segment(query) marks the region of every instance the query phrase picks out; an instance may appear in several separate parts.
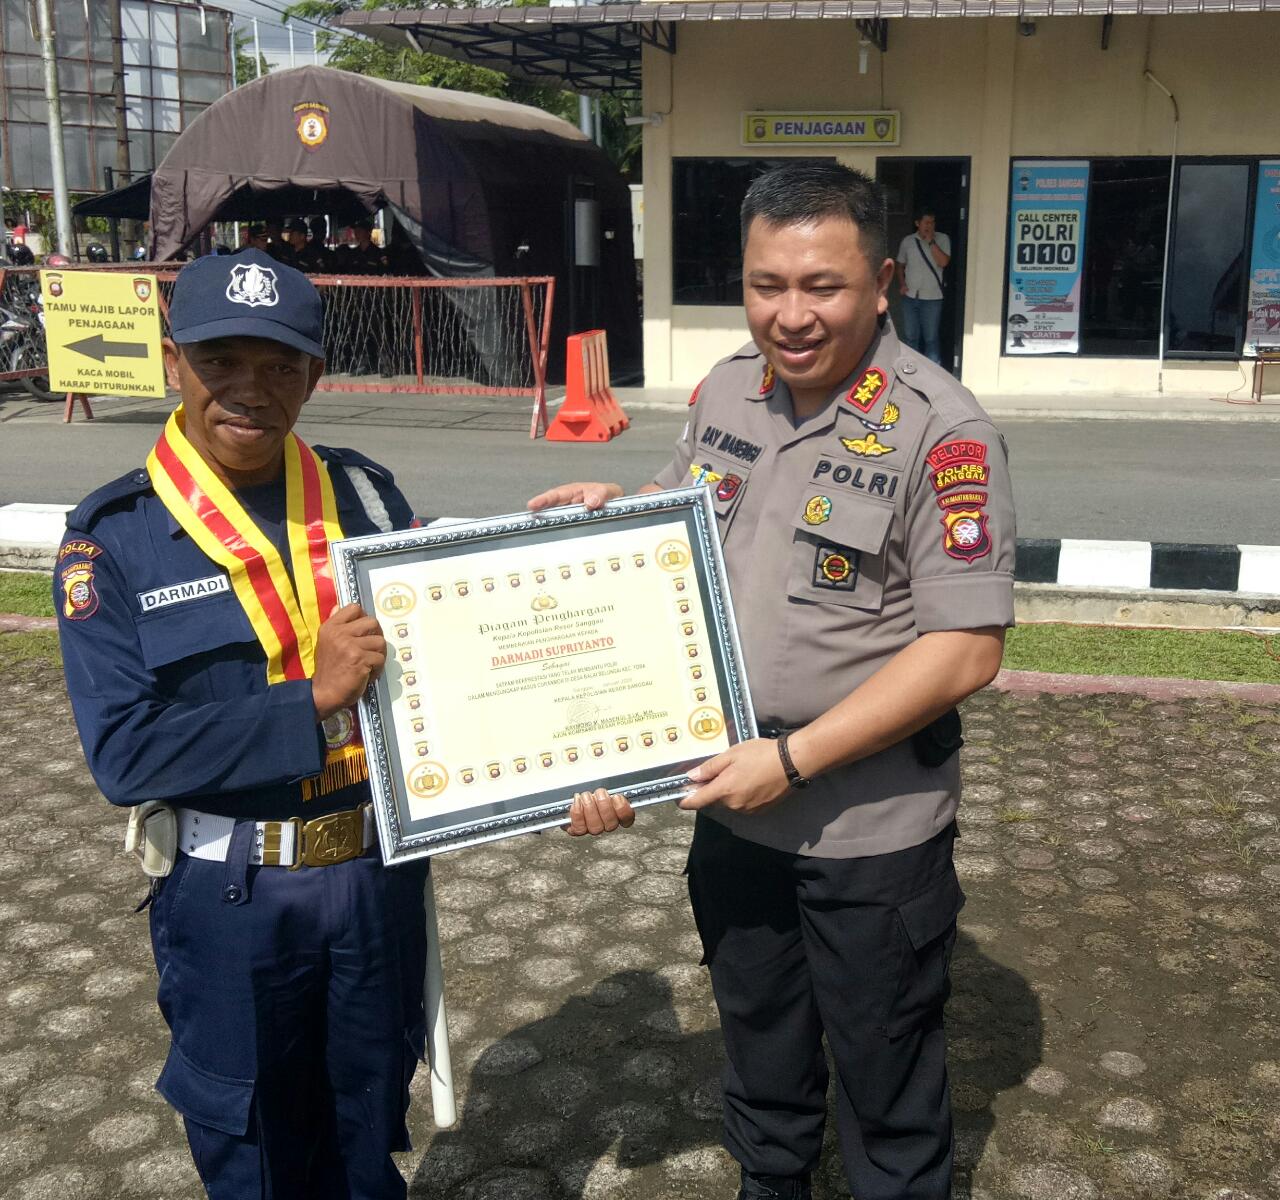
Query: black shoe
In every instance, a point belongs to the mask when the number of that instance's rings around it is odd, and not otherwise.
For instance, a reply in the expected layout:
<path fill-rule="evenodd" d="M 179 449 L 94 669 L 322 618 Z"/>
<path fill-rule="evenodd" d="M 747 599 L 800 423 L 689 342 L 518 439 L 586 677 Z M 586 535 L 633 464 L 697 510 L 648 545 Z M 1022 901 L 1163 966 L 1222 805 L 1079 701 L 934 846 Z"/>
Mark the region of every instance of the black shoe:
<path fill-rule="evenodd" d="M 744 1168 L 741 1173 L 741 1184 L 737 1200 L 811 1200 L 810 1176 L 806 1175 L 797 1177 L 781 1177 L 750 1174 Z"/>

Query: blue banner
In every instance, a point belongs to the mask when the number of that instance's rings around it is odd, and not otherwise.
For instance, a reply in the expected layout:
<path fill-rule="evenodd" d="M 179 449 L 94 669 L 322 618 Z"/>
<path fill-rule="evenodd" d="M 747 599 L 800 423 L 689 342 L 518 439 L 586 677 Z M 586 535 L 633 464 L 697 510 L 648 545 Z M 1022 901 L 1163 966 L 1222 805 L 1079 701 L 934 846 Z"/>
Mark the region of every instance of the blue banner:
<path fill-rule="evenodd" d="M 1280 349 L 1280 160 L 1259 161 L 1249 280 L 1248 308 L 1244 348 L 1245 356 L 1256 356 L 1260 341 L 1265 348 Z"/>
<path fill-rule="evenodd" d="M 1089 161 L 1015 160 L 1012 165 L 1009 242 L 1009 284 L 1004 353 L 1011 355 L 1078 353 L 1081 303 L 1081 277 L 1089 177 Z"/>

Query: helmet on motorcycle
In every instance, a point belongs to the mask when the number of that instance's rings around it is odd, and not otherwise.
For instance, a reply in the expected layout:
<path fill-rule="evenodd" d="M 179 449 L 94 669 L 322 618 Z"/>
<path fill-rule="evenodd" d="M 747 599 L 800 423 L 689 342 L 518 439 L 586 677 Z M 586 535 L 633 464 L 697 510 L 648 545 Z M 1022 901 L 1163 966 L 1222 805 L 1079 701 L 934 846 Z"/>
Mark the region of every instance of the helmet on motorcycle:
<path fill-rule="evenodd" d="M 46 267 L 66 267 L 71 265 L 71 260 L 66 256 L 60 253 L 55 252 L 46 256 L 45 263 Z"/>
<path fill-rule="evenodd" d="M 33 252 L 29 247 L 24 244 L 15 244 L 10 251 L 10 258 L 14 266 L 27 266 L 34 265 L 35 259 Z"/>
<path fill-rule="evenodd" d="M 96 242 L 91 242 L 86 248 L 86 256 L 89 262 L 98 263 L 104 263 L 109 261 L 109 255 L 106 247 L 101 244 Z"/>

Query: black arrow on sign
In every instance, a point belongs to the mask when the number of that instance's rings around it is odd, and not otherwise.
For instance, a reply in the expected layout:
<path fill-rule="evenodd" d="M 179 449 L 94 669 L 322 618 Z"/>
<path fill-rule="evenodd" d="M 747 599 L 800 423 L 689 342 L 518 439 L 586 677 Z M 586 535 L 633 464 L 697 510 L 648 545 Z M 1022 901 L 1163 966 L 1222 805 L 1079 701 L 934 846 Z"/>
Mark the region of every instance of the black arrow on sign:
<path fill-rule="evenodd" d="M 148 349 L 146 343 L 118 342 L 107 342 L 100 333 L 95 335 L 66 345 L 67 350 L 75 351 L 99 362 L 104 362 L 107 356 L 117 357 L 146 358 Z"/>

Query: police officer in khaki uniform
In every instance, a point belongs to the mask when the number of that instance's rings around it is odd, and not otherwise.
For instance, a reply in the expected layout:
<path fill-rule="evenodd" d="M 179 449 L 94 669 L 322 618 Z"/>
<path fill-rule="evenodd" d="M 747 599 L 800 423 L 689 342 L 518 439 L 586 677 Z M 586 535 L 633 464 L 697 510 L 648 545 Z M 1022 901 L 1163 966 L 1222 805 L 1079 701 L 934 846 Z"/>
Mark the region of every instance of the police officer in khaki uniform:
<path fill-rule="evenodd" d="M 828 1075 L 821 1039 L 827 1038 L 838 1073 L 836 1117 L 848 1180 L 858 1200 L 940 1200 L 951 1195 L 952 1131 L 942 1015 L 961 893 L 951 858 L 959 793 L 959 702 L 995 677 L 1013 612 L 1014 523 L 1005 445 L 974 397 L 941 369 L 900 343 L 885 315 L 894 262 L 885 253 L 883 199 L 876 185 L 856 171 L 826 163 L 781 167 L 754 182 L 742 207 L 745 305 L 754 344 L 720 362 L 698 389 L 673 461 L 643 491 L 700 483 L 712 489 L 761 734 L 691 771 L 696 790 L 680 806 L 698 811 L 688 867 L 691 900 L 718 1004 L 728 1059 L 723 1081 L 725 1144 L 742 1166 L 741 1196 L 805 1200 L 822 1145 Z M 626 801 L 600 791 L 575 799 L 570 833 L 599 833 L 631 818 Z M 568 484 L 532 499 L 531 508 L 578 502 L 596 507 L 622 491 L 613 484 Z"/>

